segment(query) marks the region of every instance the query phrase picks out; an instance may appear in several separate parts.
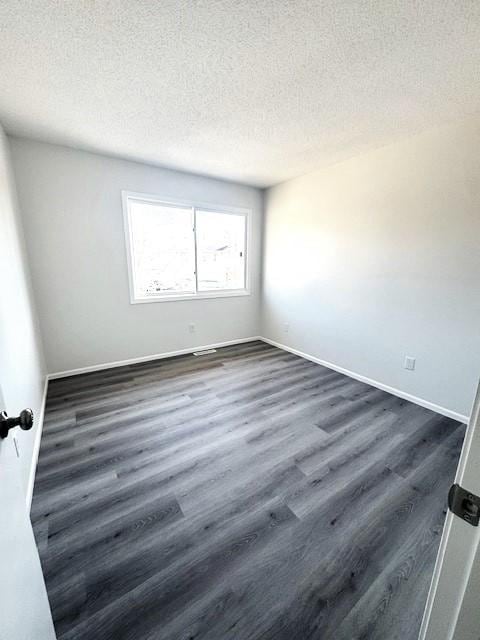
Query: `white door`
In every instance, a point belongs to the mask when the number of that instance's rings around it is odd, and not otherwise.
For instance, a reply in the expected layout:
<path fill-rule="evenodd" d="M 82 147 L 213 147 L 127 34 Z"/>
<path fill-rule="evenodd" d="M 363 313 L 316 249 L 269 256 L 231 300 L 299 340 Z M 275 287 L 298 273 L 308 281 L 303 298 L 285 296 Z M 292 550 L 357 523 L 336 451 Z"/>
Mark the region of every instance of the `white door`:
<path fill-rule="evenodd" d="M 13 438 L 17 426 L 7 438 L 0 440 L 0 640 L 55 640 L 55 634 L 44 581 L 38 554 L 27 510 L 25 497 L 21 482 L 19 465 Z M 0 386 L 0 411 L 9 409 L 4 404 L 2 391 Z"/>
<path fill-rule="evenodd" d="M 474 527 L 449 511 L 447 517 L 421 631 L 419 640 L 480 640 L 480 527 Z M 471 493 L 480 496 L 480 384 L 470 419 L 455 482 Z"/>

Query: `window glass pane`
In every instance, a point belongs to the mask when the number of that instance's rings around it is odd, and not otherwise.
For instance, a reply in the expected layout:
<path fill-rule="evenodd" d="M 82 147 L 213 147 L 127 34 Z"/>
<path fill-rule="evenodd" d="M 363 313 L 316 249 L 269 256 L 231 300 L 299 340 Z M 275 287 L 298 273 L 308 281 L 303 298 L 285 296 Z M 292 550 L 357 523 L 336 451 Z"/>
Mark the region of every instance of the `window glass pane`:
<path fill-rule="evenodd" d="M 245 232 L 246 216 L 214 212 L 201 211 L 197 210 L 196 221 L 197 253 L 198 285 L 199 291 L 226 289 L 245 289 Z"/>
<path fill-rule="evenodd" d="M 177 293 L 195 293 L 193 214 L 192 209 L 130 200 L 129 206 L 135 297 L 140 298 Z"/>

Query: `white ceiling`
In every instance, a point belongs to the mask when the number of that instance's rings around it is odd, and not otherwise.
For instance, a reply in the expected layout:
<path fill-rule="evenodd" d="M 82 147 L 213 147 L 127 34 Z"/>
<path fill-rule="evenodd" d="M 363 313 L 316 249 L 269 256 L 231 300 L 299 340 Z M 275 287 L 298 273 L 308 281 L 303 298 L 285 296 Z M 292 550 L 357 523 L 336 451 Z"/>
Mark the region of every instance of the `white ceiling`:
<path fill-rule="evenodd" d="M 156 0 L 0 0 L 0 119 L 7 132 L 263 186 L 270 185 L 424 129 L 480 110 L 480 1 L 474 0 Z"/>

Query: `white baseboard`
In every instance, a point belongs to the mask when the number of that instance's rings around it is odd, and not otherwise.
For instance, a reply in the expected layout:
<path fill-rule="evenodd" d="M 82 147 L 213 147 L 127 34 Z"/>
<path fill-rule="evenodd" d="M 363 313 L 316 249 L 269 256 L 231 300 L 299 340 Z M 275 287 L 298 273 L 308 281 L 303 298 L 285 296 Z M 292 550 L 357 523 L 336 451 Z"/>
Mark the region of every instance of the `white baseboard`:
<path fill-rule="evenodd" d="M 26 501 L 27 513 L 30 513 L 34 487 L 35 478 L 39 455 L 40 446 L 44 420 L 46 401 L 48 389 L 48 383 L 49 379 L 47 374 L 45 378 L 43 393 L 42 402 L 39 414 L 36 420 L 36 429 L 29 476 L 26 497 Z"/>
<path fill-rule="evenodd" d="M 263 337 L 258 338 L 271 345 L 331 369 L 357 380 L 363 382 L 394 395 L 440 414 L 466 424 L 468 423 L 469 417 L 405 392 L 349 370 L 329 362 L 287 346 L 273 340 Z"/>
<path fill-rule="evenodd" d="M 218 348 L 255 341 L 264 340 L 259 336 L 254 336 L 243 338 L 217 343 L 206 345 L 198 345 L 179 350 L 157 354 L 118 361 L 100 364 L 64 371 L 48 374 L 47 378 L 50 380 L 103 370 L 117 367 L 146 362 L 188 354 L 198 351 Z"/>
<path fill-rule="evenodd" d="M 50 380 L 118 367 L 188 354 L 198 351 L 235 345 L 259 340 L 348 376 L 359 381 L 363 382 L 445 416 L 466 424 L 468 423 L 469 417 L 395 388 L 347 369 L 262 336 L 249 337 L 205 345 L 198 345 L 179 350 L 107 363 L 103 363 L 95 365 L 48 374 L 46 383 Z M 43 422 L 44 404 L 40 418 Z M 46 391 L 46 385 L 43 402 L 45 405 Z M 37 433 L 38 440 L 37 455 L 40 441 Z M 33 480 L 31 483 L 33 491 Z"/>

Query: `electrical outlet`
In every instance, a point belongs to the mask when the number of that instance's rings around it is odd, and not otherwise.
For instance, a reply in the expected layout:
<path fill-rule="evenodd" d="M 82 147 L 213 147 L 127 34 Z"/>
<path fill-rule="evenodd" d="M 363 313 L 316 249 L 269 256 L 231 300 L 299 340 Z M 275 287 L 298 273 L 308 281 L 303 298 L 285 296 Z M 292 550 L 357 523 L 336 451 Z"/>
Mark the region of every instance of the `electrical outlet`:
<path fill-rule="evenodd" d="M 288 333 L 289 331 L 289 324 L 288 322 L 284 322 L 283 327 L 285 333 Z"/>
<path fill-rule="evenodd" d="M 410 356 L 406 356 L 405 359 L 404 364 L 404 368 L 408 370 L 414 370 L 416 365 L 416 360 L 415 358 Z"/>
<path fill-rule="evenodd" d="M 195 324 L 191 323 L 188 326 L 189 331 L 190 333 L 194 333 L 195 331 Z"/>

